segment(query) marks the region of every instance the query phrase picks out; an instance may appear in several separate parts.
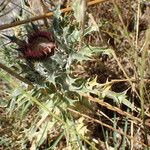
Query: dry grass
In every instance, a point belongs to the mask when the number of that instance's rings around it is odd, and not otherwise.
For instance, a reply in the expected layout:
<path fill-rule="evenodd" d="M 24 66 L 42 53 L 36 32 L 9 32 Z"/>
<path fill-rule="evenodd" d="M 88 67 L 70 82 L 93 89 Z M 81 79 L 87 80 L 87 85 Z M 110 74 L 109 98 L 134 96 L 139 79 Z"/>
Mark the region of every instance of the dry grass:
<path fill-rule="evenodd" d="M 6 61 L 5 56 L 8 57 L 6 51 L 0 51 L 4 64 L 0 63 L 0 68 L 4 70 L 0 73 L 0 77 L 8 83 L 9 87 L 9 101 L 7 98 L 7 106 L 0 105 L 3 124 L 1 124 L 0 133 L 3 137 L 1 140 L 2 149 L 13 149 L 17 147 L 18 150 L 22 149 L 22 145 L 27 149 L 69 149 L 100 149 L 104 150 L 115 149 L 126 149 L 139 150 L 148 149 L 150 145 L 150 97 L 149 90 L 150 92 L 149 49 L 149 41 L 150 35 L 148 17 L 146 14 L 149 9 L 148 2 L 140 0 L 134 1 L 114 0 L 110 1 L 104 0 L 87 1 L 88 7 L 85 16 L 85 23 L 77 22 L 75 18 L 72 14 L 72 8 L 68 7 L 61 9 L 64 21 L 62 24 L 63 39 L 57 35 L 59 38 L 59 44 L 62 51 L 70 46 L 70 49 L 74 49 L 81 55 L 79 50 L 86 45 L 98 46 L 107 50 L 106 53 L 92 56 L 91 60 L 86 60 L 79 62 L 76 61 L 72 63 L 69 71 L 64 67 L 59 73 L 59 69 L 55 63 L 50 61 L 44 62 L 46 67 L 51 63 L 50 67 L 54 65 L 54 72 L 58 68 L 57 76 L 63 72 L 62 76 L 66 73 L 70 78 L 63 77 L 66 83 L 56 77 L 58 84 L 52 81 L 55 76 L 49 80 L 44 78 L 44 84 L 37 84 L 40 79 L 35 82 L 29 81 L 32 74 L 37 72 L 32 67 L 39 67 L 41 62 L 35 62 L 27 68 L 30 63 L 23 60 L 11 63 Z M 52 20 L 53 12 L 49 12 L 41 15 L 33 16 L 34 12 L 30 7 L 19 8 L 23 11 L 31 11 L 30 18 L 26 18 L 22 15 L 17 21 L 8 24 L 0 25 L 0 31 L 12 30 L 12 32 L 20 38 L 26 36 L 25 28 L 28 28 L 28 23 L 34 22 L 36 25 L 49 31 L 49 24 Z M 86 35 L 80 35 L 80 39 L 83 38 L 82 43 L 77 41 L 64 45 L 69 35 L 65 36 L 65 31 L 70 32 L 69 28 L 74 31 L 78 30 L 84 33 L 86 29 L 91 24 L 99 29 Z M 10 43 L 4 47 L 11 50 L 14 45 Z M 15 80 L 11 76 L 15 77 L 21 81 Z M 63 53 L 63 55 L 71 56 L 67 53 Z M 70 60 L 68 58 L 62 57 L 62 59 Z M 19 66 L 22 62 L 25 66 Z M 2 42 L 1 47 L 6 44 Z M 26 72 L 28 78 L 24 77 Z M 74 85 L 78 85 L 76 90 Z M 75 82 L 72 77 L 76 78 Z M 5 67 L 9 64 L 10 67 Z M 21 82 L 25 83 L 22 86 Z M 43 76 L 45 75 L 41 70 Z"/>

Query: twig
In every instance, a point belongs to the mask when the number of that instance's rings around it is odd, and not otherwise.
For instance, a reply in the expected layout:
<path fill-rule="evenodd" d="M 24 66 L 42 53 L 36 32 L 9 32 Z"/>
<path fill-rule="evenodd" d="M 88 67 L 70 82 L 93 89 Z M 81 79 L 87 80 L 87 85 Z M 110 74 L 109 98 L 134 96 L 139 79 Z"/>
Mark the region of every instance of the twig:
<path fill-rule="evenodd" d="M 130 81 L 133 82 L 140 82 L 142 80 L 146 83 L 150 83 L 150 79 L 146 79 L 145 77 L 145 79 L 137 78 L 138 79 L 134 78 L 130 78 L 129 79 L 113 79 L 112 80 L 102 84 L 100 85 L 106 85 L 104 86 L 117 83 L 122 82 L 128 82 L 129 80 L 130 79 Z"/>
<path fill-rule="evenodd" d="M 122 135 L 127 137 L 127 138 L 131 140 L 131 138 L 134 142 L 136 140 L 132 137 L 128 135 L 123 132 L 118 130 L 107 124 L 99 120 L 93 118 L 85 114 L 79 112 L 70 108 L 68 108 L 69 111 L 77 114 L 86 118 L 90 119 L 92 121 L 102 125 L 103 126 L 104 126 Z M 138 143 L 144 145 L 142 146 L 147 147 L 147 145 L 140 141 L 138 141 Z"/>
<path fill-rule="evenodd" d="M 81 95 L 84 97 L 85 97 L 90 101 L 95 102 L 108 109 L 118 113 L 119 114 L 127 117 L 131 119 L 136 123 L 138 123 L 142 124 L 144 122 L 139 118 L 135 117 L 131 114 L 120 109 L 120 108 L 110 105 L 110 104 L 103 101 L 97 98 L 93 98 L 92 96 L 84 94 Z M 149 127 L 149 124 L 147 123 L 144 124 Z"/>
<path fill-rule="evenodd" d="M 9 68 L 1 63 L 0 64 L 0 68 L 4 70 L 4 71 L 8 73 L 12 76 L 25 83 L 26 84 L 33 86 L 33 84 L 28 80 L 24 78 L 15 72 L 13 71 Z"/>
<path fill-rule="evenodd" d="M 35 21 L 46 18 L 51 17 L 53 14 L 53 12 L 51 12 L 41 15 L 37 16 L 24 20 L 20 21 L 16 21 L 16 22 L 10 24 L 9 22 L 9 24 L 5 24 L 0 26 L 0 30 L 2 30 L 14 27 L 20 25 L 34 21 Z M 87 3 L 89 4 L 86 5 L 90 6 L 100 3 L 107 1 L 109 0 L 94 0 Z M 64 9 L 61 9 L 62 14 L 63 13 L 67 12 L 72 11 L 72 8 L 70 7 L 68 7 Z"/>
<path fill-rule="evenodd" d="M 85 26 L 85 24 L 86 18 L 85 20 L 87 8 L 87 1 L 85 0 L 81 0 L 81 9 L 80 7 L 81 11 L 80 9 L 81 16 L 80 25 L 80 33 L 81 31 L 80 38 L 78 51 L 79 50 L 82 48 L 82 44 L 84 40 L 84 32 L 85 28 L 84 30 Z"/>

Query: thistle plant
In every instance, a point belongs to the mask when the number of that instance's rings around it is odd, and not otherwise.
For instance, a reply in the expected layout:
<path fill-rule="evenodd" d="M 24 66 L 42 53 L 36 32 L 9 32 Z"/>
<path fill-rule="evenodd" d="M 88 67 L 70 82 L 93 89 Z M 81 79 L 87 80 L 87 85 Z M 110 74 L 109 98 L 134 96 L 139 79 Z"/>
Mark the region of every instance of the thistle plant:
<path fill-rule="evenodd" d="M 8 73 L 1 72 L 0 77 L 9 82 L 9 103 L 5 105 L 6 119 L 9 123 L 13 122 L 12 128 L 8 130 L 12 133 L 10 137 L 3 135 L 1 139 L 3 148 L 18 149 L 66 149 L 111 149 L 112 147 L 115 149 L 122 147 L 123 150 L 128 147 L 132 147 L 133 137 L 130 133 L 132 126 L 132 121 L 136 124 L 143 124 L 142 120 L 134 116 L 129 112 L 137 112 L 141 110 L 132 104 L 128 93 L 134 82 L 128 75 L 117 57 L 116 53 L 111 46 L 96 46 L 91 42 L 86 39 L 99 35 L 101 26 L 107 28 L 108 22 L 103 26 L 101 23 L 97 24 L 92 15 L 87 12 L 87 7 L 91 2 L 86 3 L 86 1 L 77 0 L 72 4 L 73 13 L 66 15 L 62 14 L 60 5 L 55 7 L 52 19 L 48 18 L 43 21 L 32 22 L 27 20 L 26 24 L 18 26 L 13 30 L 12 35 L 2 34 L 2 36 L 9 44 L 2 43 L 3 51 L 3 60 L 9 67 L 4 66 L 0 62 L 0 67 Z M 110 81 L 109 76 L 103 84 L 98 80 L 102 77 L 94 73 L 90 69 L 93 64 L 99 67 L 93 66 L 93 70 L 101 71 L 105 75 L 106 68 L 104 62 L 100 58 L 106 56 L 109 60 L 113 59 L 117 62 L 121 72 L 127 79 L 118 79 Z M 112 89 L 114 83 L 122 83 L 126 82 L 127 88 L 118 92 Z M 27 6 L 23 3 L 25 7 L 21 12 L 27 17 L 27 10 L 30 10 L 30 2 Z M 91 76 L 87 75 L 86 70 L 91 71 Z M 146 144 L 139 142 L 144 148 Z M 103 144 L 101 138 L 102 136 L 105 142 Z M 42 4 L 55 4 L 46 2 Z M 17 79 L 12 78 L 9 74 L 17 78 Z M 144 125 L 148 128 L 148 122 Z M 144 114 L 148 116 L 149 112 Z"/>

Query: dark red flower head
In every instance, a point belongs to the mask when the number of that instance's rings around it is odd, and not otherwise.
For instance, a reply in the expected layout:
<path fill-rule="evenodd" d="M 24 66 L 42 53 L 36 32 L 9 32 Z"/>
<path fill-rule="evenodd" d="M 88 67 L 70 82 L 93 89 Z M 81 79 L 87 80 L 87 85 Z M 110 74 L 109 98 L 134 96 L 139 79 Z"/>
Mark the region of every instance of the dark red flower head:
<path fill-rule="evenodd" d="M 25 42 L 21 44 L 19 44 L 19 49 L 22 53 L 24 58 L 29 59 L 43 59 L 48 57 L 54 55 L 54 51 L 56 47 L 52 33 L 44 31 L 36 31 L 38 32 L 34 32 L 28 35 L 28 37 L 27 42 Z"/>

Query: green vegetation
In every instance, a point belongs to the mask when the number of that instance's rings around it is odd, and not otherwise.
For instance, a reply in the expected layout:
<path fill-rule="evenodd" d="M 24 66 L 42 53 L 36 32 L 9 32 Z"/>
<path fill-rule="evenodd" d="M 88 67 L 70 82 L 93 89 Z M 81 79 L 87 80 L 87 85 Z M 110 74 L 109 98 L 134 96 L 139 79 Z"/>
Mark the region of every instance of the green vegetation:
<path fill-rule="evenodd" d="M 0 5 L 0 20 L 6 18 L 6 25 L 0 25 L 0 59 L 0 111 L 1 115 L 0 122 L 0 149 L 9 150 L 87 150 L 115 150 L 120 149 L 139 150 L 150 149 L 150 61 L 149 44 L 150 39 L 149 18 L 149 1 L 120 0 L 104 1 L 100 3 L 93 0 L 87 2 L 84 0 L 69 1 L 62 3 L 54 3 L 53 1 L 21 0 L 17 3 L 8 0 L 4 0 Z M 53 12 L 53 16 L 46 17 L 40 14 Z M 31 21 L 35 15 L 42 18 L 36 18 L 35 21 Z M 10 14 L 10 9 L 14 10 L 14 15 Z M 95 6 L 91 3 L 95 1 Z M 11 15 L 11 20 L 7 20 Z M 69 11 L 71 7 L 73 11 Z M 13 8 L 15 6 L 17 10 Z"/>

